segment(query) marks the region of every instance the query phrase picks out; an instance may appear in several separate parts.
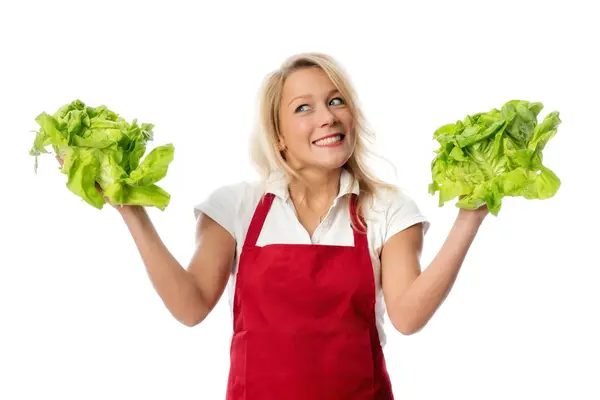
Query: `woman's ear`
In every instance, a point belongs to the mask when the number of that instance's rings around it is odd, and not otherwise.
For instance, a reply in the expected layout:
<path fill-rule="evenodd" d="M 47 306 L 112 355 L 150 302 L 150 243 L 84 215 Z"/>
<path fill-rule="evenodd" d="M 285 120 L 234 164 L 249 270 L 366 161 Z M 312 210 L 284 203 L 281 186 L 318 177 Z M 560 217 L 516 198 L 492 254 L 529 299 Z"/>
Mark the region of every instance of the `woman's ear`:
<path fill-rule="evenodd" d="M 277 147 L 280 152 L 282 152 L 286 150 L 286 148 L 284 140 L 282 136 L 280 134 Z"/>

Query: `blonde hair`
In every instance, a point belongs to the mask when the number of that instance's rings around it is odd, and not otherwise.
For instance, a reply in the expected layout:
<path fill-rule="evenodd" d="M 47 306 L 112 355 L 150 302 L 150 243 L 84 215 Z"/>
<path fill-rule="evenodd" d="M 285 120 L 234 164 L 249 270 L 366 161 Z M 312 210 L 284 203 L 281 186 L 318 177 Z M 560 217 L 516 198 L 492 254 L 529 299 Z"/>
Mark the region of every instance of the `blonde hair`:
<path fill-rule="evenodd" d="M 268 74 L 265 78 L 259 93 L 259 103 L 258 118 L 255 129 L 251 137 L 250 150 L 251 160 L 261 177 L 265 180 L 274 170 L 283 169 L 287 174 L 289 179 L 293 177 L 302 181 L 300 176 L 289 166 L 278 146 L 280 133 L 279 113 L 282 89 L 287 78 L 291 73 L 300 69 L 316 67 L 324 71 L 334 85 L 342 95 L 353 116 L 353 127 L 356 138 L 355 148 L 350 158 L 343 166 L 359 184 L 359 198 L 357 210 L 357 215 L 363 209 L 367 200 L 372 201 L 377 188 L 391 188 L 392 186 L 376 178 L 367 165 L 367 158 L 375 153 L 368 147 L 375 137 L 373 132 L 369 130 L 363 114 L 357 103 L 357 97 L 354 89 L 345 71 L 332 57 L 322 53 L 309 52 L 293 55 L 284 61 L 280 68 Z M 360 218 L 356 218 L 362 228 L 366 229 Z"/>

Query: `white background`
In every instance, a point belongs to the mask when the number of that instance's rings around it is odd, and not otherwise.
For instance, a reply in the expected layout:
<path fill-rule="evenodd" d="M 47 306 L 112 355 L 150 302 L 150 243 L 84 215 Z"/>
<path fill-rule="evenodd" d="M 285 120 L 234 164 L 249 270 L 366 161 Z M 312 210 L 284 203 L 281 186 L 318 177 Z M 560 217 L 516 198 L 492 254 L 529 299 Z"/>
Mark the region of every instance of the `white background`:
<path fill-rule="evenodd" d="M 92 106 L 104 104 L 127 119 L 156 124 L 154 145 L 173 143 L 177 151 L 167 177 L 158 184 L 172 194 L 172 202 L 164 213 L 152 208 L 150 214 L 164 242 L 180 262 L 186 266 L 194 250 L 193 206 L 220 185 L 255 178 L 247 157 L 248 138 L 254 118 L 256 92 L 263 77 L 287 57 L 299 51 L 325 51 L 339 60 L 350 73 L 369 121 L 377 133 L 379 152 L 397 168 L 397 177 L 387 163 L 376 164 L 381 176 L 408 189 L 432 223 L 423 256 L 424 269 L 439 250 L 457 214 L 451 203 L 441 209 L 427 191 L 435 142 L 430 139 L 436 127 L 518 98 L 545 104 L 541 117 L 557 109 L 563 122 L 544 154 L 544 162 L 562 179 L 562 188 L 552 200 L 507 199 L 498 218 L 490 216 L 482 226 L 450 296 L 424 330 L 406 338 L 387 325 L 389 342 L 385 350 L 396 396 L 400 399 L 599 399 L 599 344 L 598 177 L 600 64 L 598 60 L 598 14 L 584 1 L 479 1 L 371 3 L 342 1 L 216 2 L 84 1 L 4 2 L 0 8 L 0 105 L 2 141 L 0 200 L 0 399 L 224 399 L 231 323 L 225 296 L 207 320 L 191 330 L 172 318 L 153 289 L 127 228 L 113 208 L 97 211 L 70 193 L 52 155 L 41 158 L 37 177 L 28 151 L 34 141 L 35 117 L 78 98 Z"/>

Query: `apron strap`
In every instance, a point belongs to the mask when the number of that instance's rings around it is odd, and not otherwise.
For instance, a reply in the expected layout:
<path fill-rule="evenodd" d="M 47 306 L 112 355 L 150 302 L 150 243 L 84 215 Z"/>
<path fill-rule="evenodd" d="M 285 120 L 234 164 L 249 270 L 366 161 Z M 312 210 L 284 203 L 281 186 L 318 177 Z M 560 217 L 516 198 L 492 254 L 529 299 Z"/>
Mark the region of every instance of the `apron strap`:
<path fill-rule="evenodd" d="M 358 222 L 357 218 L 358 196 L 354 192 L 350 199 L 350 210 L 351 226 L 353 231 L 354 241 L 354 246 L 369 250 L 368 249 L 368 241 L 366 231 L 363 231 L 367 226 L 365 221 L 362 215 L 358 214 L 361 222 L 365 228 L 362 228 Z"/>
<path fill-rule="evenodd" d="M 255 246 L 263 226 L 264 222 L 273 202 L 275 195 L 271 193 L 266 193 L 261 199 L 258 204 L 253 215 L 246 237 L 245 241 L 244 246 Z"/>

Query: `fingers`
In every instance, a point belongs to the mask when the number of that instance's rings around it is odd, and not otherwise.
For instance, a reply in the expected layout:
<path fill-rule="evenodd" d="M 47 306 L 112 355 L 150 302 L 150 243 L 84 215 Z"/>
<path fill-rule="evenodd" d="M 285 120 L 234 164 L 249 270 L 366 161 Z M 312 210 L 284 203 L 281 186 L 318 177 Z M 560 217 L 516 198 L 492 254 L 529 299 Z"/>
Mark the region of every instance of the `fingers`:
<path fill-rule="evenodd" d="M 95 185 L 95 187 L 99 194 L 101 194 L 103 198 L 106 203 L 111 205 L 114 207 L 122 207 L 122 205 L 115 205 L 111 204 L 108 198 L 109 197 L 104 196 L 103 193 L 101 186 L 96 182 Z M 57 159 L 61 167 L 64 165 L 64 160 L 62 159 L 57 155 L 56 154 L 56 159 Z"/>
<path fill-rule="evenodd" d="M 101 194 L 105 202 L 115 208 L 119 208 L 123 206 L 120 204 L 112 204 L 107 196 L 104 196 L 103 193 L 101 186 L 96 182 L 95 186 L 97 191 Z"/>
<path fill-rule="evenodd" d="M 95 185 L 96 189 L 97 190 L 99 194 L 103 195 L 103 196 L 102 196 L 106 203 L 110 204 L 109 199 L 105 196 L 103 194 L 103 192 L 101 187 L 96 181 Z"/>

